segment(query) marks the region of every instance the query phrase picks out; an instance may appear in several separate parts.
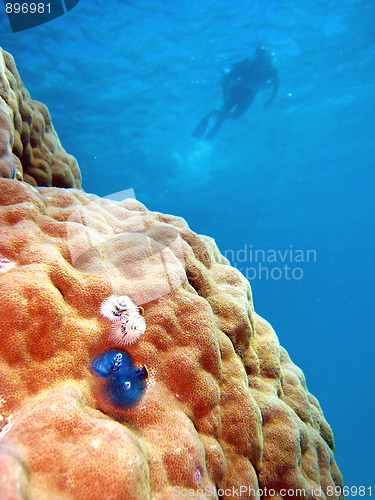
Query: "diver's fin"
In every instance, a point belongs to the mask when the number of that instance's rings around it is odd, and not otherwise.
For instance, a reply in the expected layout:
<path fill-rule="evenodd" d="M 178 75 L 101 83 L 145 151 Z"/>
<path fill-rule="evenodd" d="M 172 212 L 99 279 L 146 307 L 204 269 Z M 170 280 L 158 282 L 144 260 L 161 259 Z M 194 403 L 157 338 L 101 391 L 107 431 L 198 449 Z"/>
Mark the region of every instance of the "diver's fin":
<path fill-rule="evenodd" d="M 202 119 L 194 130 L 192 134 L 192 137 L 194 137 L 198 139 L 201 139 L 205 133 L 209 122 L 210 116 L 211 118 L 211 113 L 210 113 L 207 115 Z"/>
<path fill-rule="evenodd" d="M 222 125 L 223 121 L 222 116 L 221 118 L 220 114 L 215 114 L 213 119 L 210 120 L 210 125 L 212 125 L 211 129 L 207 134 L 205 138 L 206 140 L 210 140 L 214 138 L 219 131 Z"/>

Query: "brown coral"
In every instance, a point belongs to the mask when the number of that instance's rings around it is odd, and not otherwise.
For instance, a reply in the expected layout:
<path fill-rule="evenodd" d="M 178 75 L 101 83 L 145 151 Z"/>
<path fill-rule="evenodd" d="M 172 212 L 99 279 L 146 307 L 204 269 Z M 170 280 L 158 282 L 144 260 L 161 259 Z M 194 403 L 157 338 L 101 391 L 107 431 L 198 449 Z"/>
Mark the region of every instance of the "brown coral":
<path fill-rule="evenodd" d="M 50 115 L 46 106 L 39 102 L 31 99 L 21 80 L 12 56 L 0 48 L 0 160 L 2 164 L 0 171 L 0 177 L 21 179 L 35 186 L 81 187 L 81 175 L 76 159 L 64 150 L 53 127 Z"/>
<path fill-rule="evenodd" d="M 252 493 L 262 489 L 263 499 L 300 498 L 326 498 L 330 488 L 343 483 L 333 457 L 333 435 L 315 398 L 308 392 L 303 374 L 292 362 L 269 324 L 254 312 L 250 287 L 246 279 L 221 256 L 213 240 L 193 233 L 182 219 L 147 211 L 144 206 L 131 199 L 119 203 L 90 196 L 81 191 L 31 187 L 15 180 L 1 179 L 0 184 L 0 257 L 16 265 L 0 273 L 0 379 L 1 411 L 5 424 L 0 434 L 0 469 L 6 479 L 7 498 L 56 499 L 170 499 L 185 492 L 196 498 L 258 498 Z M 99 380 L 90 369 L 91 358 L 115 346 L 110 338 L 111 322 L 100 315 L 100 303 L 112 293 L 128 295 L 137 305 L 144 305 L 147 331 L 128 349 L 137 365 L 147 364 L 152 374 L 145 394 L 137 406 L 121 411 L 102 399 Z"/>

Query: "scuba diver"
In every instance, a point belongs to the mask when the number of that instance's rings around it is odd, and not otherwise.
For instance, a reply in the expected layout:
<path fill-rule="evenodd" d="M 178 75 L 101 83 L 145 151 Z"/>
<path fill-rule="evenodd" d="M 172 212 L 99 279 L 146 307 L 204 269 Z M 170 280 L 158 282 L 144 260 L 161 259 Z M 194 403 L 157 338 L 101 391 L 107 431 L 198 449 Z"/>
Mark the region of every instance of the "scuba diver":
<path fill-rule="evenodd" d="M 273 55 L 266 47 L 257 47 L 254 60 L 247 58 L 241 62 L 233 64 L 229 72 L 224 75 L 222 80 L 223 94 L 223 104 L 220 110 L 214 110 L 204 117 L 192 133 L 193 137 L 200 139 L 205 135 L 207 128 L 211 128 L 204 138 L 208 140 L 213 139 L 220 129 L 224 121 L 231 118 L 236 119 L 243 115 L 251 105 L 258 91 L 272 83 L 272 93 L 269 99 L 265 102 L 265 106 L 269 106 L 276 96 L 279 86 L 279 79 L 277 71 L 273 64 Z"/>

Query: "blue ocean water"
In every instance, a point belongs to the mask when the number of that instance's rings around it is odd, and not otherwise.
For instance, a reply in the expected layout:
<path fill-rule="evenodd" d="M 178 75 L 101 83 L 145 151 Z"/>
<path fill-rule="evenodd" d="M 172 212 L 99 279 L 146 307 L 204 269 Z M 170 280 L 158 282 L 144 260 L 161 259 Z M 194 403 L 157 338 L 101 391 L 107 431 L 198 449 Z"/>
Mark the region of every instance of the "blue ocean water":
<path fill-rule="evenodd" d="M 375 43 L 375 7 L 372 1 L 360 0 L 266 0 L 204 0 L 200 2 L 161 0 L 83 0 L 65 16 L 27 31 L 12 34 L 5 14 L 1 11 L 1 45 L 14 56 L 23 81 L 33 97 L 48 105 L 63 147 L 79 160 L 85 190 L 104 196 L 130 187 L 149 209 L 183 216 L 194 231 L 214 237 L 221 251 L 251 279 L 256 311 L 273 324 L 281 343 L 305 373 L 309 390 L 318 398 L 335 435 L 337 461 L 347 486 L 372 486 L 375 495 L 374 428 L 374 288 L 375 92 L 374 73 Z M 221 102 L 220 80 L 227 65 L 253 55 L 256 45 L 263 44 L 275 52 L 281 83 L 277 100 L 268 108 L 262 107 L 270 91 L 261 91 L 248 113 L 237 121 L 226 122 L 213 142 L 197 141 L 190 134 L 201 117 Z"/>

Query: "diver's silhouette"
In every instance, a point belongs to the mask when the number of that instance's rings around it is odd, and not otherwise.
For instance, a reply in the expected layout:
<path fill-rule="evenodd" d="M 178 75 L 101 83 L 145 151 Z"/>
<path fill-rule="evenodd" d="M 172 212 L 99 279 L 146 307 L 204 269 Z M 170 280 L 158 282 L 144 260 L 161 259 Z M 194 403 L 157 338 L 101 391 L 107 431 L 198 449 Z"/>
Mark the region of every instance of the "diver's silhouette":
<path fill-rule="evenodd" d="M 272 84 L 272 92 L 271 96 L 265 103 L 266 106 L 270 105 L 276 96 L 279 86 L 279 79 L 277 71 L 273 64 L 273 55 L 269 50 L 264 47 L 257 47 L 254 60 L 248 58 L 233 65 L 228 73 L 225 74 L 222 80 L 223 94 L 223 104 L 220 110 L 214 110 L 205 116 L 200 122 L 193 132 L 192 136 L 200 139 L 205 135 L 207 128 L 211 127 L 204 138 L 208 140 L 212 139 L 219 131 L 224 121 L 229 118 L 237 118 L 244 114 L 252 103 L 258 91 L 263 88 L 268 84 Z"/>

